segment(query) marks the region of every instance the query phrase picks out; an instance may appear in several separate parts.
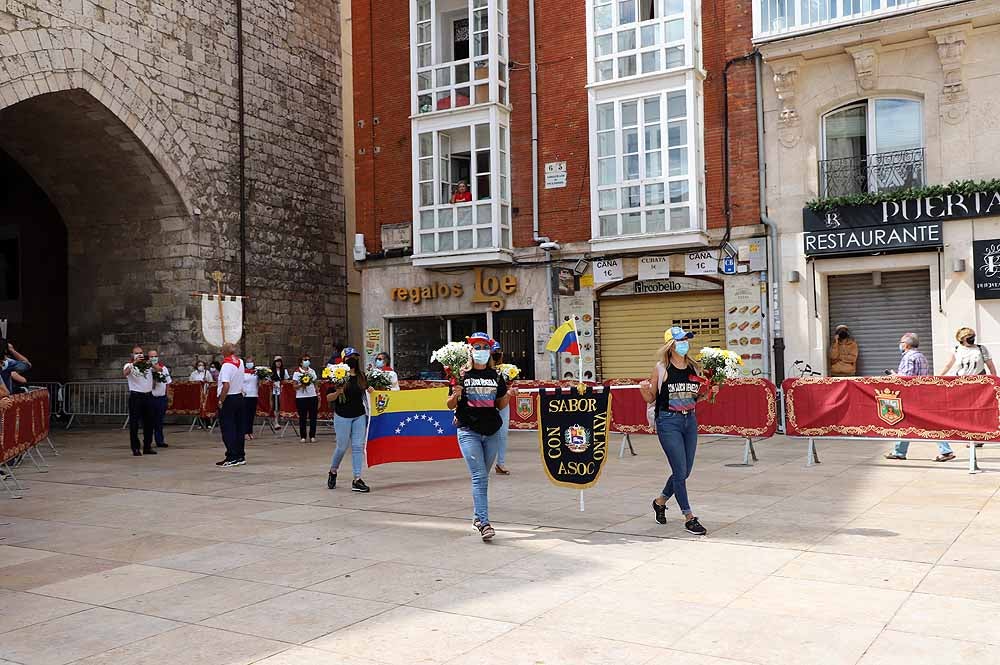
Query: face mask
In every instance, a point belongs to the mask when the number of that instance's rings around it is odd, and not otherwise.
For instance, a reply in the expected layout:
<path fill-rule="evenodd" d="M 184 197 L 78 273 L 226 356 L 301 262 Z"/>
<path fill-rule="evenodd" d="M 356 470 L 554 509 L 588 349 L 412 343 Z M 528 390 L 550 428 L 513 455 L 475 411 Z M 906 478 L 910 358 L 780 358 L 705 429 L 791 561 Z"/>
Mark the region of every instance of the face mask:
<path fill-rule="evenodd" d="M 197 365 L 197 371 L 202 372 L 206 369 L 205 368 L 203 365 L 199 365 L 198 367 Z"/>
<path fill-rule="evenodd" d="M 302 362 L 302 366 L 305 368 L 307 368 L 309 367 L 311 363 L 310 360 L 303 360 Z"/>
<path fill-rule="evenodd" d="M 906 349 L 906 346 L 902 343 L 899 344 L 899 349 L 900 353 L 905 353 Z"/>
<path fill-rule="evenodd" d="M 151 363 L 156 364 L 159 362 L 159 357 L 155 356 L 151 356 L 149 359 Z"/>
<path fill-rule="evenodd" d="M 970 346 L 975 344 L 976 336 L 974 335 L 967 337 L 965 341 Z"/>
<path fill-rule="evenodd" d="M 383 368 L 385 365 L 385 361 L 380 358 L 375 360 L 375 367 L 379 368 Z"/>
<path fill-rule="evenodd" d="M 254 368 L 255 364 L 252 362 L 247 362 L 246 364 L 247 368 L 252 369 Z"/>
<path fill-rule="evenodd" d="M 488 363 L 491 357 L 490 350 L 474 350 L 472 354 L 474 363 L 484 365 Z"/>
<path fill-rule="evenodd" d="M 690 347 L 688 342 L 679 342 L 675 344 L 675 349 L 677 353 L 683 356 L 687 355 Z"/>

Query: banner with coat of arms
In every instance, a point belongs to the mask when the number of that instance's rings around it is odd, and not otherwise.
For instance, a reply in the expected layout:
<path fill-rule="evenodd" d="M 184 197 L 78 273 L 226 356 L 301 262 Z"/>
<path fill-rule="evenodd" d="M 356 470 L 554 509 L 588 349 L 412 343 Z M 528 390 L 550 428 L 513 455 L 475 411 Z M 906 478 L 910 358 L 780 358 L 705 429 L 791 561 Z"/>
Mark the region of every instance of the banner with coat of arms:
<path fill-rule="evenodd" d="M 611 391 L 603 388 L 596 390 L 589 386 L 582 392 L 575 386 L 571 388 L 541 389 L 538 395 L 538 419 L 540 451 L 546 473 L 551 482 L 559 486 L 582 490 L 591 487 L 597 483 L 608 454 L 607 444 L 611 418 Z"/>

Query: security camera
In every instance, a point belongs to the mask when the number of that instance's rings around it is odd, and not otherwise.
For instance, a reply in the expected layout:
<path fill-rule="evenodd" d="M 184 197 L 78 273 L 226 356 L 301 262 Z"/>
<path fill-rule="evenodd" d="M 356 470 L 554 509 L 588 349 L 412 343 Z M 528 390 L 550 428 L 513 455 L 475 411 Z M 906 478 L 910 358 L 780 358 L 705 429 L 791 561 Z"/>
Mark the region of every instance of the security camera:
<path fill-rule="evenodd" d="M 560 245 L 556 242 L 550 241 L 540 243 L 539 248 L 546 252 L 554 252 L 560 250 Z"/>

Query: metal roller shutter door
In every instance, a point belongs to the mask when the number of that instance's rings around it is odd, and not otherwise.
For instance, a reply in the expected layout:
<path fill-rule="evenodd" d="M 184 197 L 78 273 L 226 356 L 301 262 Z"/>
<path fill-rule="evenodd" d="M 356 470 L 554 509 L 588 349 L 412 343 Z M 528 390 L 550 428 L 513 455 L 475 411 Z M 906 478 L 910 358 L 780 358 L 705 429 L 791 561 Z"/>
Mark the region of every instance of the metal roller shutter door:
<path fill-rule="evenodd" d="M 828 340 L 832 340 L 835 327 L 841 324 L 848 326 L 859 345 L 858 374 L 862 376 L 882 375 L 886 369 L 895 369 L 899 363 L 898 340 L 903 333 L 914 332 L 920 337 L 920 349 L 927 357 L 933 369 L 931 318 L 930 274 L 928 270 L 881 272 L 881 286 L 874 286 L 872 273 L 865 273 L 829 276 L 827 281 L 829 297 L 829 323 Z"/>
<path fill-rule="evenodd" d="M 663 345 L 663 331 L 676 324 L 696 334 L 691 341 L 692 352 L 696 352 L 704 346 L 724 347 L 724 299 L 721 292 L 604 298 L 599 301 L 602 371 L 603 379 L 648 376 L 654 363 L 657 350 Z"/>

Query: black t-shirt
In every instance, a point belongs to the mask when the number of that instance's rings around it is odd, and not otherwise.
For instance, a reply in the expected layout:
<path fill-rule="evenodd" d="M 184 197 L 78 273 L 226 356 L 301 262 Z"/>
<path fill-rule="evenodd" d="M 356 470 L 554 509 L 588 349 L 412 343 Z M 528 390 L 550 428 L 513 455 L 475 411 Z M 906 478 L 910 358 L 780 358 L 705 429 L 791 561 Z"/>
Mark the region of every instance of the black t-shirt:
<path fill-rule="evenodd" d="M 343 402 L 340 398 L 333 400 L 333 409 L 335 414 L 344 418 L 356 418 L 365 415 L 364 398 L 365 391 L 360 386 L 356 377 L 352 377 L 346 385 L 343 395 Z"/>
<path fill-rule="evenodd" d="M 657 395 L 656 409 L 657 413 L 665 411 L 684 412 L 690 411 L 695 408 L 698 395 L 700 388 L 700 384 L 690 378 L 695 373 L 689 368 L 679 369 L 669 362 L 664 379 L 659 388 Z"/>
<path fill-rule="evenodd" d="M 507 394 L 507 384 L 494 369 L 486 368 L 484 369 L 471 369 L 463 374 L 461 380 L 463 392 L 456 409 L 456 416 L 460 427 L 466 427 L 475 432 L 485 435 L 491 435 L 498 431 L 502 424 L 501 416 L 495 404 L 496 400 Z"/>

